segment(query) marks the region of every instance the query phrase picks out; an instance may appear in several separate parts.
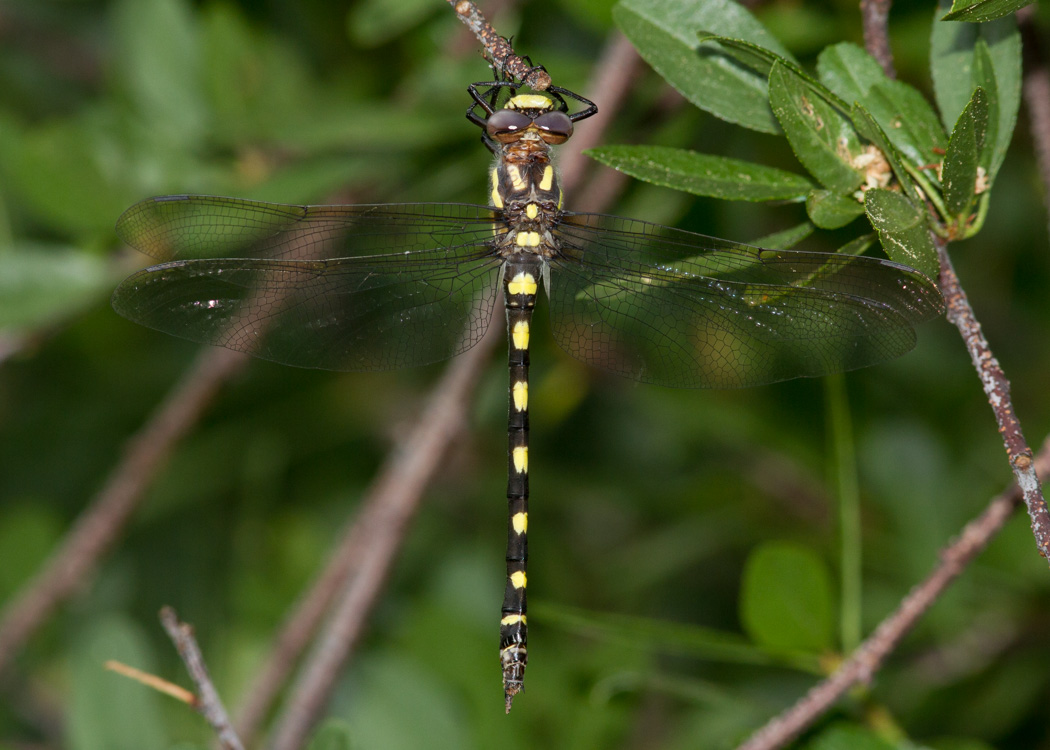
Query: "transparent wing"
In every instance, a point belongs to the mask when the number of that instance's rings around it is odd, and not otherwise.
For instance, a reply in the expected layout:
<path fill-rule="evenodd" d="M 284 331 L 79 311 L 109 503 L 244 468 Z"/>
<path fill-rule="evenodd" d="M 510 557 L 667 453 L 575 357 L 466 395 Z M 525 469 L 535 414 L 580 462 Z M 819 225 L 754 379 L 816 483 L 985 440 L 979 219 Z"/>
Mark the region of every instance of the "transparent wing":
<path fill-rule="evenodd" d="M 294 366 L 339 370 L 383 370 L 431 363 L 459 353 L 476 344 L 485 332 L 496 298 L 501 260 L 493 253 L 493 218 L 488 207 L 456 204 L 407 204 L 303 207 L 199 196 L 176 196 L 147 200 L 132 207 L 118 220 L 117 231 L 126 242 L 165 262 L 125 279 L 112 296 L 116 312 L 138 323 L 196 342 L 215 344 Z"/>
<path fill-rule="evenodd" d="M 919 272 L 892 262 L 866 257 L 761 249 L 659 225 L 602 215 L 565 213 L 555 235 L 562 249 L 550 262 L 551 323 L 555 340 L 570 354 L 586 363 L 639 380 L 674 387 L 736 388 L 855 369 L 902 355 L 915 345 L 914 327 L 943 313 L 943 300 L 935 285 Z"/>

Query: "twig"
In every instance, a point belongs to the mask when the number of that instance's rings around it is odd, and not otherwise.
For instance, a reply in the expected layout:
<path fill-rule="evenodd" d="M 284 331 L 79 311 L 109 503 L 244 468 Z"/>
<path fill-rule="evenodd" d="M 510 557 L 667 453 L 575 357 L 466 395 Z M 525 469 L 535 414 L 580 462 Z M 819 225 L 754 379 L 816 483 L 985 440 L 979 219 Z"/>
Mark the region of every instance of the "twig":
<path fill-rule="evenodd" d="M 502 316 L 500 311 L 495 313 L 487 334 L 479 344 L 452 362 L 416 428 L 404 445 L 391 456 L 369 493 L 364 508 L 344 544 L 345 554 L 355 559 L 353 575 L 348 577 L 339 601 L 292 689 L 286 706 L 278 722 L 271 745 L 272 750 L 298 750 L 319 717 L 348 656 L 356 646 L 407 529 L 429 480 L 437 470 L 448 447 L 464 426 L 470 397 L 485 363 L 503 332 L 497 322 Z"/>
<path fill-rule="evenodd" d="M 959 329 L 997 421 L 1011 467 L 1027 508 L 1038 551 L 1050 564 L 1050 516 L 1032 460 L 1032 452 L 1025 440 L 1010 397 L 1010 385 L 981 330 L 966 296 L 959 283 L 946 248 L 946 242 L 937 237 L 936 243 L 940 265 L 940 286 L 946 302 L 948 320 Z"/>
<path fill-rule="evenodd" d="M 988 544 L 1022 500 L 1022 492 L 1016 484 L 995 498 L 979 516 L 966 525 L 958 537 L 942 550 L 939 564 L 925 580 L 913 588 L 897 607 L 831 676 L 811 689 L 801 700 L 753 734 L 738 750 L 772 750 L 783 747 L 821 716 L 855 684 L 870 681 L 885 659 L 947 587 Z M 1044 443 L 1035 462 L 1040 476 L 1046 477 L 1050 472 L 1050 436 Z"/>
<path fill-rule="evenodd" d="M 551 84 L 551 78 L 542 67 L 533 65 L 516 54 L 509 41 L 499 35 L 487 21 L 471 0 L 447 0 L 459 17 L 471 30 L 485 49 L 486 56 L 498 73 L 511 76 L 515 80 L 523 82 L 531 88 L 539 91 L 546 90 Z"/>
<path fill-rule="evenodd" d="M 196 694 L 169 681 L 152 674 L 135 668 L 115 660 L 107 660 L 103 665 L 105 669 L 112 671 L 169 696 L 194 708 L 198 706 L 199 701 Z"/>
<path fill-rule="evenodd" d="M 1029 123 L 1041 179 L 1043 184 L 1043 195 L 1048 225 L 1050 233 L 1050 75 L 1040 33 L 1035 20 L 1035 6 L 1029 6 L 1017 12 L 1022 41 L 1024 60 L 1023 95 L 1028 114 Z"/>
<path fill-rule="evenodd" d="M 37 575 L 26 584 L 0 614 L 0 672 L 6 667 L 17 652 L 58 605 L 66 599 L 89 578 L 101 558 L 120 535 L 146 489 L 168 457 L 174 446 L 195 424 L 222 384 L 231 378 L 246 361 L 245 355 L 224 349 L 208 348 L 199 355 L 194 365 L 164 400 L 144 427 L 129 441 L 123 457 L 105 484 L 79 518 L 60 546 Z"/>
<path fill-rule="evenodd" d="M 866 50 L 875 58 L 889 78 L 896 78 L 888 32 L 888 22 L 891 0 L 861 0 L 860 4 L 862 16 L 864 43 Z"/>
<path fill-rule="evenodd" d="M 201 653 L 190 626 L 179 621 L 175 612 L 171 607 L 164 607 L 160 613 L 161 622 L 177 649 L 199 693 L 192 707 L 208 721 L 217 735 L 221 747 L 225 750 L 243 750 L 243 746 L 232 726 L 224 706 L 212 683 Z"/>

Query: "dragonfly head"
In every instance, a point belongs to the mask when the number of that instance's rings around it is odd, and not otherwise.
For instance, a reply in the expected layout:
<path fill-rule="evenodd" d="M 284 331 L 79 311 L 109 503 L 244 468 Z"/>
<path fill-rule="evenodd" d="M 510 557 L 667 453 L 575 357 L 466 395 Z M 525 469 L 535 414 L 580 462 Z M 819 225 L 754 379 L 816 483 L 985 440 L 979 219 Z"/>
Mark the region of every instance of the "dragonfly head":
<path fill-rule="evenodd" d="M 556 109 L 554 103 L 550 98 L 540 95 L 517 95 L 508 100 L 503 108 L 492 113 L 485 122 L 485 130 L 490 138 L 503 144 L 512 143 L 527 137 L 538 138 L 549 144 L 555 145 L 563 143 L 573 134 L 573 124 L 569 115 L 560 109 Z"/>

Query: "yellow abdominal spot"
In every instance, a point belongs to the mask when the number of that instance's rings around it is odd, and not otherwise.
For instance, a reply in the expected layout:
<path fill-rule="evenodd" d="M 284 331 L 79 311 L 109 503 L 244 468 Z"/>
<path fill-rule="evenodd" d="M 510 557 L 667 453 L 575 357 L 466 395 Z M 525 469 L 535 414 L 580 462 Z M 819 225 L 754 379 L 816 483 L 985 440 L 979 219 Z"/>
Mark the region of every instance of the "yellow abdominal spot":
<path fill-rule="evenodd" d="M 526 513 L 517 513 L 512 518 L 512 526 L 515 532 L 520 535 L 526 532 L 528 523 Z"/>
<path fill-rule="evenodd" d="M 518 192 L 523 191 L 527 186 L 525 181 L 517 165 L 511 164 L 506 166 L 507 173 L 511 181 L 513 189 Z"/>
<path fill-rule="evenodd" d="M 537 286 L 535 278 L 532 274 L 524 272 L 520 272 L 511 279 L 507 286 L 508 293 L 512 295 L 524 294 L 529 295 L 535 295 L 537 291 Z"/>
<path fill-rule="evenodd" d="M 512 340 L 515 348 L 519 350 L 527 349 L 529 345 L 529 324 L 524 321 L 519 321 L 514 326 L 512 332 Z"/>
<path fill-rule="evenodd" d="M 548 191 L 552 188 L 554 173 L 552 166 L 549 165 L 545 167 L 539 186 L 540 189 L 544 191 Z"/>
<path fill-rule="evenodd" d="M 501 620 L 501 625 L 512 625 L 520 623 L 524 625 L 527 624 L 526 620 L 526 616 L 517 614 L 505 616 Z"/>
<path fill-rule="evenodd" d="M 516 472 L 520 474 L 525 474 L 528 470 L 528 450 L 524 447 L 517 447 L 513 449 L 512 454 L 513 464 Z"/>
<path fill-rule="evenodd" d="M 514 407 L 516 411 L 521 412 L 526 411 L 528 406 L 528 384 L 522 380 L 513 384 L 512 395 Z"/>
<path fill-rule="evenodd" d="M 533 203 L 529 203 L 526 207 L 526 216 L 530 219 L 535 219 L 538 214 L 538 206 Z"/>
<path fill-rule="evenodd" d="M 526 587 L 527 580 L 524 572 L 518 571 L 510 575 L 510 580 L 514 589 L 522 589 Z"/>

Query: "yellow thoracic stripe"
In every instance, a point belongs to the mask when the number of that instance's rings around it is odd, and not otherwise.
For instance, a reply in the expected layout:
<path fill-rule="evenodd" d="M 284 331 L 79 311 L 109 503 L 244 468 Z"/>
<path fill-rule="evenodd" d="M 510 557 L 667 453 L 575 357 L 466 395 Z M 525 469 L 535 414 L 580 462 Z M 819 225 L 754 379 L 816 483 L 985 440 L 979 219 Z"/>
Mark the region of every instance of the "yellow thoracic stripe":
<path fill-rule="evenodd" d="M 523 178 L 517 165 L 513 164 L 509 164 L 506 168 L 507 173 L 511 181 L 513 189 L 519 192 L 523 190 L 527 187 L 525 179 Z"/>
<path fill-rule="evenodd" d="M 519 232 L 516 237 L 516 244 L 523 247 L 527 246 L 534 247 L 539 247 L 541 240 L 541 238 L 538 232 L 532 231 L 527 231 L 523 232 Z"/>
<path fill-rule="evenodd" d="M 515 410 L 519 412 L 527 411 L 528 405 L 528 384 L 522 380 L 514 383 L 512 390 L 512 397 Z"/>
<path fill-rule="evenodd" d="M 514 588 L 521 589 L 526 587 L 527 581 L 525 573 L 521 571 L 517 571 L 510 575 L 510 580 Z"/>
<path fill-rule="evenodd" d="M 498 208 L 503 208 L 504 204 L 499 189 L 499 181 L 498 170 L 494 168 L 491 172 L 492 190 L 491 197 L 493 205 Z"/>
<path fill-rule="evenodd" d="M 527 616 L 516 614 L 503 617 L 501 621 L 501 625 L 511 625 L 519 623 L 523 624 L 527 624 L 526 617 Z"/>
<path fill-rule="evenodd" d="M 512 526 L 516 534 L 522 534 L 527 531 L 528 521 L 527 513 L 517 513 L 512 518 Z"/>
<path fill-rule="evenodd" d="M 519 350 L 527 349 L 529 345 L 529 336 L 530 332 L 528 323 L 524 321 L 518 321 L 514 326 L 512 333 L 512 339 L 515 348 Z"/>
<path fill-rule="evenodd" d="M 539 184 L 539 188 L 544 191 L 548 191 L 551 190 L 553 183 L 553 178 L 554 174 L 552 166 L 548 165 L 544 169 L 543 175 Z"/>
<path fill-rule="evenodd" d="M 523 474 L 528 472 L 528 449 L 525 447 L 515 447 L 512 452 L 513 465 L 518 474 Z"/>
<path fill-rule="evenodd" d="M 538 208 L 537 204 L 533 203 L 529 203 L 526 207 L 526 216 L 530 219 L 535 219 L 538 214 Z"/>

